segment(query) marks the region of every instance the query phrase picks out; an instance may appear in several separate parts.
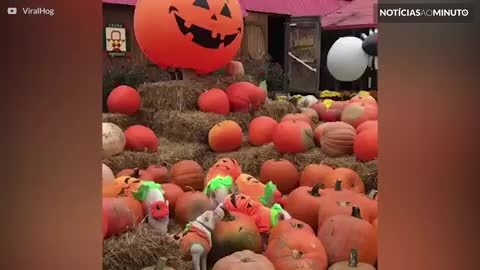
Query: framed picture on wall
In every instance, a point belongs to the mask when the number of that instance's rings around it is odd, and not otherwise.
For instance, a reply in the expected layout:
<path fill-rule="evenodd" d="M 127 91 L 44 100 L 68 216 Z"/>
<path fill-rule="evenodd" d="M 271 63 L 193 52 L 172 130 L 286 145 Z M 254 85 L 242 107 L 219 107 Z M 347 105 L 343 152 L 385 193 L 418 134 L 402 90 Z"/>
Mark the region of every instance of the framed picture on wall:
<path fill-rule="evenodd" d="M 123 57 L 127 55 L 128 51 L 127 28 L 122 24 L 108 24 L 105 28 L 105 49 L 108 55 L 112 57 Z"/>

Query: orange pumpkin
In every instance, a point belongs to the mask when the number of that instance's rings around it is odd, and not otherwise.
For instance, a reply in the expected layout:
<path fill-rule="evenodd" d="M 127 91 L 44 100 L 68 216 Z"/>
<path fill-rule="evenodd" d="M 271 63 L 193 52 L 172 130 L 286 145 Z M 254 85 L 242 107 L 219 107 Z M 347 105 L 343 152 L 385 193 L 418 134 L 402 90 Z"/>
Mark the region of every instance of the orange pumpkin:
<path fill-rule="evenodd" d="M 259 232 L 266 235 L 271 229 L 273 224 L 272 223 L 271 209 L 262 205 L 261 203 L 254 200 L 247 195 L 243 194 L 234 193 L 229 195 L 224 199 L 223 203 L 223 207 L 227 210 L 231 212 L 237 212 L 245 214 L 251 217 L 255 222 Z M 281 219 L 283 217 L 278 217 Z"/>
<path fill-rule="evenodd" d="M 312 124 L 312 120 L 311 117 L 305 114 L 299 113 L 290 113 L 292 114 L 287 114 L 282 118 L 280 122 L 289 121 L 287 120 L 303 121 L 309 124 L 310 125 Z"/>
<path fill-rule="evenodd" d="M 136 191 L 141 184 L 141 180 L 137 178 L 128 176 L 120 176 L 115 179 L 113 183 L 107 183 L 102 186 L 102 193 L 103 197 L 115 197 L 124 196 L 133 197 L 132 192 Z"/>
<path fill-rule="evenodd" d="M 324 245 L 328 256 L 329 263 L 332 264 L 342 261 L 348 260 L 352 248 L 357 248 L 359 256 L 359 261 L 373 265 L 374 265 L 377 259 L 378 245 L 378 241 L 376 232 L 373 226 L 368 222 L 362 219 L 361 218 L 360 208 L 354 207 L 351 216 L 341 215 L 332 216 L 321 226 L 318 233 L 318 237 Z"/>
<path fill-rule="evenodd" d="M 314 122 L 318 122 L 319 118 L 319 117 L 317 113 L 314 109 L 308 108 L 303 108 L 299 110 L 301 110 L 301 114 L 307 115 L 310 119 L 312 123 Z"/>
<path fill-rule="evenodd" d="M 216 152 L 227 152 L 234 151 L 239 149 L 242 143 L 243 137 L 243 133 L 241 127 L 235 122 L 230 120 L 226 120 L 217 124 L 209 131 L 208 138 L 209 145 L 212 150 Z"/>
<path fill-rule="evenodd" d="M 330 107 L 330 109 L 337 110 L 341 112 L 345 109 L 345 107 L 349 104 L 348 101 L 334 101 Z"/>
<path fill-rule="evenodd" d="M 320 146 L 321 138 L 322 137 L 324 132 L 328 127 L 333 125 L 339 122 L 326 122 L 318 125 L 314 130 L 314 140 L 316 144 Z"/>
<path fill-rule="evenodd" d="M 341 190 L 350 190 L 357 193 L 364 193 L 365 189 L 363 181 L 357 173 L 351 169 L 347 168 L 337 168 L 326 175 L 323 183 L 326 188 L 334 188 L 337 180 L 341 180 Z"/>
<path fill-rule="evenodd" d="M 114 113 L 120 113 L 128 115 L 132 115 L 138 111 L 141 105 L 141 99 L 140 95 L 136 89 L 126 85 L 120 85 L 113 89 L 108 96 L 107 101 L 107 105 L 109 112 Z"/>
<path fill-rule="evenodd" d="M 261 202 L 261 198 L 264 194 L 265 190 L 265 185 L 252 176 L 247 174 L 241 174 L 235 181 L 238 191 L 238 192 L 246 195 L 258 202 Z"/>
<path fill-rule="evenodd" d="M 273 264 L 264 256 L 253 252 L 249 250 L 245 250 L 241 251 L 238 251 L 228 256 L 222 258 L 216 262 L 212 270 L 242 270 L 246 269 L 253 270 L 275 270 Z"/>
<path fill-rule="evenodd" d="M 317 231 L 318 210 L 321 200 L 322 195 L 326 195 L 321 193 L 321 186 L 322 185 L 318 184 L 313 187 L 303 186 L 297 188 L 290 193 L 287 198 L 286 202 L 285 209 L 292 217 L 302 221 L 310 225 L 313 230 Z"/>
<path fill-rule="evenodd" d="M 301 153 L 307 151 L 315 146 L 313 139 L 313 131 L 309 124 L 304 121 L 287 120 L 279 123 L 275 129 L 272 138 L 275 147 L 278 152 L 283 153 Z"/>
<path fill-rule="evenodd" d="M 199 216 L 208 210 L 213 210 L 215 206 L 209 198 L 203 192 L 197 191 L 188 191 L 190 192 L 185 192 L 178 197 L 175 203 L 175 220 L 177 224 L 181 226 L 185 226 L 189 222 L 193 221 Z"/>
<path fill-rule="evenodd" d="M 327 155 L 332 157 L 336 157 L 344 155 L 353 153 L 353 146 L 356 136 L 356 131 L 353 127 L 348 124 L 341 122 L 335 122 L 330 125 L 326 126 L 321 134 L 320 144 L 322 151 Z"/>
<path fill-rule="evenodd" d="M 368 161 L 376 159 L 378 155 L 378 130 L 371 128 L 359 133 L 355 140 L 353 148 L 357 160 L 364 161 Z"/>
<path fill-rule="evenodd" d="M 123 176 L 127 176 L 135 178 L 142 180 L 145 180 L 150 181 L 154 180 L 154 176 L 149 172 L 145 170 L 141 170 L 137 168 L 133 168 L 135 169 L 125 169 L 118 172 L 115 176 L 117 178 Z"/>
<path fill-rule="evenodd" d="M 222 158 L 216 162 L 209 170 L 205 179 L 205 186 L 209 183 L 211 179 L 217 176 L 231 176 L 233 180 L 234 179 L 238 178 L 241 174 L 242 170 L 239 164 L 235 159 L 229 158 Z"/>
<path fill-rule="evenodd" d="M 320 101 L 310 106 L 311 109 L 315 110 L 318 116 L 319 116 L 327 110 L 327 108 L 325 104 L 322 102 Z"/>
<path fill-rule="evenodd" d="M 312 187 L 316 184 L 323 183 L 324 181 L 324 177 L 333 170 L 333 168 L 327 165 L 321 164 L 310 164 L 305 167 L 301 173 L 299 182 L 300 186 L 307 186 Z"/>
<path fill-rule="evenodd" d="M 226 74 L 233 76 L 241 76 L 245 75 L 245 71 L 242 62 L 236 61 L 231 61 L 225 66 L 225 70 Z"/>
<path fill-rule="evenodd" d="M 358 94 L 354 96 L 348 101 L 348 104 L 355 103 L 355 102 L 360 103 L 368 103 L 375 104 L 376 106 L 377 102 L 376 99 L 372 96 L 368 94 L 366 95 Z"/>
<path fill-rule="evenodd" d="M 162 184 L 163 183 L 167 183 L 169 180 L 169 173 L 168 168 L 164 165 L 156 164 L 152 164 L 147 167 L 145 171 L 151 175 L 154 182 Z"/>
<path fill-rule="evenodd" d="M 140 47 L 148 58 L 154 63 L 163 68 L 170 67 L 192 69 L 202 74 L 212 72 L 224 66 L 233 59 L 240 47 L 243 34 L 243 15 L 238 1 L 234 0 L 227 1 L 219 0 L 209 0 L 184 1 L 172 0 L 165 1 L 149 0 L 143 0 L 137 2 L 134 14 L 134 30 L 136 39 Z"/>
<path fill-rule="evenodd" d="M 261 253 L 262 249 L 261 237 L 255 223 L 252 218 L 241 213 L 233 212 L 231 213 L 224 209 L 225 214 L 223 219 L 218 222 L 212 234 L 212 248 L 208 255 L 208 261 L 211 266 L 220 259 L 239 251 L 248 250 L 257 253 Z"/>
<path fill-rule="evenodd" d="M 321 241 L 316 237 L 304 231 L 296 231 L 295 233 L 287 235 L 283 235 L 273 240 L 269 243 L 265 252 L 265 256 L 272 262 L 276 270 L 294 270 L 298 269 L 309 270 L 326 270 L 328 265 L 326 251 Z"/>
<path fill-rule="evenodd" d="M 356 128 L 357 127 L 364 122 L 370 120 L 377 120 L 378 114 L 378 108 L 376 104 L 368 103 L 360 103 L 354 102 L 356 103 L 351 103 L 345 107 L 343 111 L 341 116 L 341 120 L 351 125 Z"/>
<path fill-rule="evenodd" d="M 268 243 L 282 236 L 287 235 L 295 234 L 296 231 L 304 231 L 311 235 L 315 236 L 316 234 L 312 228 L 306 223 L 297 219 L 293 218 L 286 220 L 280 220 L 275 227 L 272 228 L 269 235 Z"/>
<path fill-rule="evenodd" d="M 378 120 L 368 120 L 359 125 L 356 129 L 357 133 L 358 134 L 366 130 L 371 129 L 377 129 L 378 131 Z"/>
<path fill-rule="evenodd" d="M 260 146 L 272 142 L 273 133 L 278 123 L 277 121 L 270 117 L 264 116 L 259 116 L 251 121 L 249 125 L 248 131 L 248 135 L 249 143 L 255 146 Z"/>
<path fill-rule="evenodd" d="M 317 220 L 318 228 L 320 228 L 330 217 L 338 215 L 343 215 L 350 216 L 352 213 L 353 207 L 357 207 L 362 210 L 362 214 L 361 218 L 368 222 L 372 220 L 373 216 L 371 215 L 371 211 L 364 206 L 359 203 L 356 197 L 352 196 L 352 199 L 348 200 L 337 200 L 333 197 L 328 197 L 323 200 L 320 200 L 319 205 L 317 209 Z"/>
<path fill-rule="evenodd" d="M 356 249 L 352 249 L 351 253 L 350 254 L 349 260 L 345 261 L 338 262 L 332 265 L 328 270 L 377 270 L 372 265 L 364 263 L 359 262 L 358 259 L 358 252 Z"/>
<path fill-rule="evenodd" d="M 109 198 L 104 197 L 102 200 L 102 210 L 105 216 L 106 220 L 105 222 L 108 224 L 106 235 L 106 237 L 122 233 L 132 228 L 136 225 L 143 219 L 145 215 L 143 205 L 138 201 L 134 199 L 129 197 Z"/>
<path fill-rule="evenodd" d="M 134 125 L 127 128 L 124 132 L 126 140 L 125 150 L 126 149 L 133 151 L 142 151 L 140 152 L 147 151 L 152 153 L 158 151 L 159 140 L 154 132 L 149 128 L 145 126 L 139 125 Z"/>
<path fill-rule="evenodd" d="M 322 121 L 329 122 L 334 122 L 339 120 L 341 116 L 341 114 L 345 106 L 345 102 L 338 101 L 334 101 L 331 105 L 324 110 L 319 113 L 319 116 Z"/>
<path fill-rule="evenodd" d="M 231 112 L 238 112 L 247 113 L 252 111 L 253 109 L 252 91 L 245 91 L 245 89 L 241 86 L 243 85 L 235 84 L 231 84 L 225 91 L 229 100 L 230 108 Z"/>
<path fill-rule="evenodd" d="M 264 162 L 260 169 L 260 181 L 263 183 L 267 183 L 270 181 L 276 185 L 279 191 L 283 194 L 287 194 L 297 187 L 299 183 L 300 176 L 298 171 L 294 164 L 287 160 L 283 159 L 272 159 Z"/>
<path fill-rule="evenodd" d="M 204 175 L 203 168 L 196 162 L 192 160 L 184 160 L 176 163 L 171 167 L 170 172 L 170 181 L 175 184 L 181 187 L 184 191 L 188 191 L 192 189 L 199 191 L 203 190 L 204 186 Z"/>
<path fill-rule="evenodd" d="M 214 88 L 202 93 L 198 98 L 197 103 L 200 111 L 213 113 L 221 115 L 227 115 L 230 111 L 230 107 L 228 97 L 226 93 L 220 89 Z"/>
<path fill-rule="evenodd" d="M 378 214 L 377 190 L 371 190 L 368 195 L 358 194 L 358 201 L 359 205 L 363 206 L 363 209 L 361 206 L 362 212 L 368 211 L 370 216 L 371 216 L 370 222 L 374 222 L 372 221 L 377 218 Z"/>
<path fill-rule="evenodd" d="M 225 90 L 229 98 L 233 113 L 234 112 L 247 112 L 252 110 L 254 111 L 259 109 L 261 105 L 265 102 L 266 96 L 266 92 L 255 85 L 249 82 L 241 81 L 243 82 L 236 82 L 228 86 L 226 90 Z M 242 107 L 238 107 L 236 100 L 237 98 L 242 100 Z M 249 107 L 244 107 L 246 105 Z M 247 102 L 247 104 L 244 103 Z"/>
<path fill-rule="evenodd" d="M 174 217 L 176 201 L 184 192 L 181 187 L 175 184 L 171 183 L 165 183 L 161 185 L 161 186 L 164 192 L 165 199 L 168 200 L 169 204 L 169 210 L 170 216 Z"/>

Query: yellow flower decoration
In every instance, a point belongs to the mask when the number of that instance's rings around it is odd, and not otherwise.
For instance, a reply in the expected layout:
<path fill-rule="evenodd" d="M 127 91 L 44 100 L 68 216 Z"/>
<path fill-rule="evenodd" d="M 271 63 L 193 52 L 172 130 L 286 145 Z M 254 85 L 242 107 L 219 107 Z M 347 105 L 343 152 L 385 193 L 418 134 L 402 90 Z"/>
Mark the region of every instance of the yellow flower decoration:
<path fill-rule="evenodd" d="M 326 107 L 326 108 L 330 108 L 331 106 L 335 101 L 331 99 L 326 99 L 322 101 L 323 103 Z"/>
<path fill-rule="evenodd" d="M 324 90 L 320 92 L 320 96 L 321 98 L 332 97 L 339 97 L 343 96 L 343 94 L 339 92 L 336 91 Z"/>
<path fill-rule="evenodd" d="M 357 95 L 362 96 L 360 97 L 365 97 L 370 96 L 370 92 L 368 91 L 360 90 L 362 91 L 359 91 Z"/>

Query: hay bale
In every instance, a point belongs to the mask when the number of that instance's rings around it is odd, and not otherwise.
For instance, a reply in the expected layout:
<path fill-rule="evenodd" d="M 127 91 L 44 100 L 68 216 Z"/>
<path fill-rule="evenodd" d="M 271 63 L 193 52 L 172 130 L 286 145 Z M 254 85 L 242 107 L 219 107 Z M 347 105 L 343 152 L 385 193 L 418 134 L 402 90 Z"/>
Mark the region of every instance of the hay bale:
<path fill-rule="evenodd" d="M 316 147 L 304 153 L 290 154 L 285 154 L 281 157 L 288 160 L 295 164 L 298 170 L 301 171 L 308 165 L 311 164 L 317 164 L 322 162 L 326 157 L 326 155 L 320 150 L 321 149 Z"/>
<path fill-rule="evenodd" d="M 227 76 L 221 74 L 217 75 L 209 75 L 209 76 L 194 78 L 202 84 L 207 88 L 219 88 L 224 90 L 230 85 L 236 82 L 244 81 L 245 82 L 249 82 L 254 84 L 258 84 L 258 83 L 252 76 L 248 75 Z"/>
<path fill-rule="evenodd" d="M 152 164 L 164 164 L 169 167 L 178 161 L 188 159 L 195 160 L 201 164 L 208 154 L 208 146 L 202 144 L 185 142 L 181 143 L 171 141 L 165 138 L 159 138 L 159 148 L 158 152 L 154 153 L 141 152 L 125 151 L 120 154 L 103 161 L 106 165 L 110 167 L 114 173 L 118 173 L 120 170 L 128 168 L 145 168 Z"/>
<path fill-rule="evenodd" d="M 153 120 L 154 111 L 150 109 L 145 108 L 141 108 L 134 114 L 129 116 L 127 115 L 116 113 L 102 113 L 102 122 L 109 122 L 114 124 L 118 126 L 123 130 L 127 128 L 132 125 L 142 125 L 150 127 Z"/>
<path fill-rule="evenodd" d="M 181 252 L 178 245 L 174 240 L 167 236 L 161 236 L 153 232 L 149 225 L 143 222 L 134 229 L 115 237 L 104 240 L 103 251 L 103 269 L 110 270 L 125 270 L 140 269 L 157 263 L 159 257 L 165 257 L 169 266 L 179 270 L 192 270 L 192 263 L 187 261 L 183 261 Z M 181 229 L 177 225 L 172 225 L 169 231 L 175 233 Z"/>
<path fill-rule="evenodd" d="M 178 110 L 182 111 L 187 110 L 194 110 L 197 106 L 197 98 L 206 88 L 201 84 L 195 81 L 162 81 L 162 82 L 142 84 L 139 88 L 139 92 L 142 98 L 142 107 L 148 108 L 156 111 L 161 110 Z"/>
<path fill-rule="evenodd" d="M 221 153 L 217 153 L 213 154 L 209 160 L 204 163 L 204 168 L 209 168 L 218 160 L 225 157 L 236 159 L 242 167 L 242 171 L 253 176 L 258 176 L 260 172 L 260 168 L 263 163 L 268 160 L 279 157 L 279 153 L 274 148 L 273 144 L 270 144 L 258 147 L 250 146 L 246 145 L 237 151 L 233 152 Z"/>
<path fill-rule="evenodd" d="M 267 100 L 264 105 L 260 108 L 260 110 L 255 113 L 255 116 L 268 116 L 273 118 L 278 121 L 284 116 L 287 114 L 292 113 L 296 113 L 300 111 L 291 103 L 287 101 L 278 100 L 272 101 L 274 100 Z"/>
<path fill-rule="evenodd" d="M 129 125 L 130 127 L 131 119 L 129 116 L 123 114 L 115 113 L 102 113 L 102 122 L 107 122 L 115 124 L 123 130 L 125 130 Z"/>
<path fill-rule="evenodd" d="M 224 120 L 232 120 L 238 123 L 246 133 L 248 124 L 251 119 L 251 115 L 244 113 L 232 113 L 226 116 L 219 115 L 211 113 L 205 113 L 197 111 L 184 112 L 178 111 L 160 111 L 155 114 L 152 127 L 155 133 L 174 141 L 182 141 L 199 142 L 207 144 L 208 140 L 208 134 L 211 128 L 216 124 Z"/>
<path fill-rule="evenodd" d="M 143 108 L 152 109 L 156 111 L 164 110 L 169 111 L 173 110 L 178 111 L 188 111 L 197 109 L 197 100 L 200 94 L 204 91 L 211 88 L 217 88 L 224 89 L 233 82 L 240 81 L 248 81 L 253 82 L 252 78 L 247 76 L 234 78 L 235 77 L 215 76 L 205 76 L 191 79 L 193 80 L 167 81 L 143 84 L 139 88 L 139 92 L 142 98 Z"/>

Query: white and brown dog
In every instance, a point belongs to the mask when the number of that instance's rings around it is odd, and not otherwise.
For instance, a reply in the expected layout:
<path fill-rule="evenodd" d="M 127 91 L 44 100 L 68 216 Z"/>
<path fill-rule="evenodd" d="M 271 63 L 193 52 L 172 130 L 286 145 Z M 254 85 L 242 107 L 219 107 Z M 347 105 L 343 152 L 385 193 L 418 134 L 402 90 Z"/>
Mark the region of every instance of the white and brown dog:
<path fill-rule="evenodd" d="M 213 211 L 210 210 L 205 212 L 194 221 L 188 224 L 183 234 L 183 237 L 180 242 L 180 247 L 185 256 L 186 259 L 192 259 L 193 267 L 194 270 L 207 270 L 207 258 L 212 246 L 212 233 L 218 221 L 220 221 L 224 216 L 224 212 L 222 208 L 217 208 Z"/>

